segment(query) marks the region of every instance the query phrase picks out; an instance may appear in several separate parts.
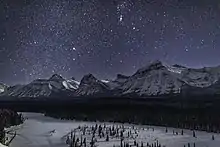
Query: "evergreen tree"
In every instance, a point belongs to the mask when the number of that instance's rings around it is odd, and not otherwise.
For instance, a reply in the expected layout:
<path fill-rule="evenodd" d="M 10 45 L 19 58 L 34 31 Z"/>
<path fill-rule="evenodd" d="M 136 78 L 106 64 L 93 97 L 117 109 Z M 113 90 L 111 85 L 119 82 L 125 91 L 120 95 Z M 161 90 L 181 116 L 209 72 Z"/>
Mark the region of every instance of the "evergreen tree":
<path fill-rule="evenodd" d="M 136 144 L 136 140 L 134 140 L 134 146 L 136 146 L 137 142 Z"/>
<path fill-rule="evenodd" d="M 143 142 L 141 142 L 141 147 L 144 147 Z"/>
<path fill-rule="evenodd" d="M 126 147 L 129 147 L 129 143 L 126 143 Z"/>
<path fill-rule="evenodd" d="M 109 135 L 107 133 L 106 141 L 109 141 Z"/>
<path fill-rule="evenodd" d="M 193 131 L 193 137 L 196 137 L 196 134 L 194 130 Z"/>
<path fill-rule="evenodd" d="M 122 137 L 120 141 L 122 141 L 120 143 L 120 147 L 123 147 L 123 140 Z"/>
<path fill-rule="evenodd" d="M 90 143 L 91 147 L 94 147 L 95 143 L 93 137 Z"/>
<path fill-rule="evenodd" d="M 70 137 L 68 136 L 67 135 L 66 144 L 70 144 Z"/>
<path fill-rule="evenodd" d="M 84 147 L 86 147 L 86 139 L 85 137 L 83 141 Z"/>
<path fill-rule="evenodd" d="M 83 143 L 83 139 L 81 134 L 80 145 L 81 147 Z"/>

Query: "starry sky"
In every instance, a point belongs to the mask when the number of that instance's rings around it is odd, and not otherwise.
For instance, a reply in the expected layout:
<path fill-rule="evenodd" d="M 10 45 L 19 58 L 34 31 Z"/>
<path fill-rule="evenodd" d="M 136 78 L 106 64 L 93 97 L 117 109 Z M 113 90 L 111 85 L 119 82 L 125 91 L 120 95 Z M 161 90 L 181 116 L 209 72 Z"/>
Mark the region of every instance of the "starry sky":
<path fill-rule="evenodd" d="M 160 60 L 169 64 L 180 64 L 185 66 L 194 67 L 211 66 L 220 65 L 220 2 L 217 0 L 0 0 L 0 81 L 8 84 L 27 83 L 37 78 L 47 78 L 56 72 L 66 78 L 74 77 L 79 81 L 86 73 L 91 73 L 100 79 L 110 79 L 115 78 L 117 73 L 130 75 L 138 69 L 153 60 Z"/>

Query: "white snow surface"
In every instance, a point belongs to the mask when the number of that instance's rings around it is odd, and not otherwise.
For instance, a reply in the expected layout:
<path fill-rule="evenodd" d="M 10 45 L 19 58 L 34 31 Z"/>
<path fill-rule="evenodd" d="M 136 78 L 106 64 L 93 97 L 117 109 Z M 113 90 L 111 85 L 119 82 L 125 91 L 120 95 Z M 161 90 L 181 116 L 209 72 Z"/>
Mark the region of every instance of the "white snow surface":
<path fill-rule="evenodd" d="M 7 146 L 6 146 L 0 143 L 0 147 L 9 147 Z"/>
<path fill-rule="evenodd" d="M 59 120 L 48 117 L 46 117 L 42 114 L 32 113 L 24 113 L 24 115 L 27 119 L 23 124 L 6 129 L 13 132 L 16 131 L 17 135 L 14 139 L 10 145 L 10 147 L 69 147 L 66 143 L 66 139 L 70 132 L 70 131 L 75 129 L 79 126 L 95 126 L 93 125 L 98 124 L 104 125 L 104 123 L 94 122 L 71 121 L 63 120 Z M 129 130 L 137 132 L 138 136 L 136 138 L 137 143 L 143 142 L 146 147 L 146 142 L 153 143 L 158 140 L 162 145 L 166 145 L 166 147 L 183 147 L 189 143 L 192 147 L 194 142 L 197 147 L 219 147 L 220 141 L 220 135 L 218 134 L 196 131 L 196 138 L 193 138 L 192 131 L 188 130 L 184 130 L 184 134 L 181 136 L 181 129 L 168 128 L 167 134 L 164 127 L 147 126 L 124 124 L 125 129 L 129 131 Z M 120 147 L 120 139 L 116 138 L 110 138 L 109 142 L 102 140 L 97 137 L 98 142 L 95 143 L 100 147 L 113 147 L 113 145 Z M 109 123 L 105 123 L 107 127 L 110 126 L 122 125 L 123 124 Z M 132 144 L 135 139 L 129 138 L 126 141 Z M 91 139 L 91 135 L 88 134 L 84 136 L 89 140 L 89 136 Z M 173 135 L 173 130 L 179 134 L 177 135 Z M 212 140 L 212 135 L 214 135 L 216 139 Z"/>

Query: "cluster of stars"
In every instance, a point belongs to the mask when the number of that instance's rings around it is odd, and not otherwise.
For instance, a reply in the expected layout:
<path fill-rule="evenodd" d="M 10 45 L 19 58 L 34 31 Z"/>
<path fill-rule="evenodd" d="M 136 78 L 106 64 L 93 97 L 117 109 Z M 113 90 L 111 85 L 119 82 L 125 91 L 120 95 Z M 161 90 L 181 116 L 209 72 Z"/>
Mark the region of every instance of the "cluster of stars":
<path fill-rule="evenodd" d="M 11 1 L 3 1 L 0 5 L 0 68 L 4 70 L 0 74 L 1 81 L 11 84 L 29 82 L 37 78 L 46 78 L 55 73 L 61 74 L 67 78 L 74 77 L 79 80 L 87 73 L 93 73 L 99 78 L 114 78 L 117 73 L 121 73 L 130 75 L 150 61 L 158 59 L 171 64 L 181 64 L 189 66 L 201 66 L 220 64 L 219 51 L 217 47 L 219 46 L 220 15 L 218 5 L 218 3 L 208 1 L 190 0 L 183 1 L 173 0 L 158 1 L 150 0 L 111 0 L 107 1 L 93 0 L 47 0 L 49 1 L 40 0 L 31 1 L 23 0 L 19 1 L 13 0 Z M 210 56 L 205 58 L 208 54 Z"/>

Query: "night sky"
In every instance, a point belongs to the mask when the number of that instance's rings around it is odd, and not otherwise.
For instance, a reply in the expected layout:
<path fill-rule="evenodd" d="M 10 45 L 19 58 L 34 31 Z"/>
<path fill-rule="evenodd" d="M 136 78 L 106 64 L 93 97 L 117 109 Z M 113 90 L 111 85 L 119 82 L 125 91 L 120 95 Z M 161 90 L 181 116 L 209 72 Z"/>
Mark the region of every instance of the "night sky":
<path fill-rule="evenodd" d="M 66 78 L 74 77 L 79 81 L 86 73 L 91 73 L 100 79 L 110 79 L 115 78 L 117 73 L 129 75 L 133 73 L 139 68 L 149 63 L 150 61 L 158 59 L 169 64 L 179 64 L 191 67 L 211 66 L 220 65 L 220 2 L 212 0 L 0 0 L 0 81 L 9 84 L 26 83 L 38 78 L 47 78 L 56 72 Z"/>

